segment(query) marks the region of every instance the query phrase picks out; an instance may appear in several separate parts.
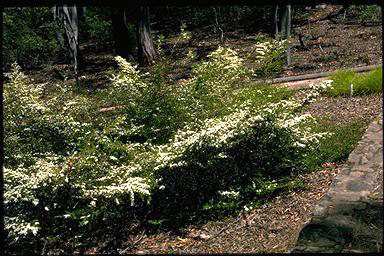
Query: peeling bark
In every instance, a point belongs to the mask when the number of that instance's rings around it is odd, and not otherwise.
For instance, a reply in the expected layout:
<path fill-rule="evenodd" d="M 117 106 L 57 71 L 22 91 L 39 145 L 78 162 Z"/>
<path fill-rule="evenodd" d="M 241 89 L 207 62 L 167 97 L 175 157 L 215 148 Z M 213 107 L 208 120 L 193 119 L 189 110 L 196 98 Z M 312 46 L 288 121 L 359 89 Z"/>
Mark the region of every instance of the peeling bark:
<path fill-rule="evenodd" d="M 139 9 L 139 13 L 137 21 L 137 39 L 138 55 L 138 59 L 141 64 L 145 65 L 149 65 L 153 64 L 156 57 L 156 53 L 153 42 L 150 28 L 149 15 L 149 6 L 140 6 Z"/>

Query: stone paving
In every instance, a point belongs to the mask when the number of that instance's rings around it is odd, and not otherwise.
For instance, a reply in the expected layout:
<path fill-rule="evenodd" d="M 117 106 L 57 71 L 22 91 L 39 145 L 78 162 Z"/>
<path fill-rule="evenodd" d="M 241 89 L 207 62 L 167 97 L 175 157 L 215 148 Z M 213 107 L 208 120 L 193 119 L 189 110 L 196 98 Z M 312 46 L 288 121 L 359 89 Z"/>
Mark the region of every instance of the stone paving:
<path fill-rule="evenodd" d="M 382 252 L 383 238 L 383 123 L 383 116 L 381 113 L 368 127 L 365 134 L 355 149 L 350 155 L 346 163 L 332 183 L 330 189 L 318 205 L 313 211 L 311 220 L 302 230 L 295 248 L 292 252 L 341 252 L 350 253 L 359 252 L 363 253 L 372 252 Z"/>

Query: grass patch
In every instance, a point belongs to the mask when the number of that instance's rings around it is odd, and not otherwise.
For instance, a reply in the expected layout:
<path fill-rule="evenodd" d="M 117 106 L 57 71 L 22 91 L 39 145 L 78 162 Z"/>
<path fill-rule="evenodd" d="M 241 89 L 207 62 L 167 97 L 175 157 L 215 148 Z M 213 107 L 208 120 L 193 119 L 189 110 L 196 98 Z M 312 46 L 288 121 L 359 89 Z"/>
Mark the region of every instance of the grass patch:
<path fill-rule="evenodd" d="M 305 188 L 305 184 L 301 180 L 297 180 L 290 178 L 281 178 L 277 180 L 264 181 L 261 187 L 254 183 L 246 188 L 241 188 L 240 191 L 221 191 L 209 200 L 202 208 L 202 214 L 209 212 L 221 213 L 223 215 L 228 216 L 235 213 L 240 210 L 251 210 L 259 207 L 266 203 L 270 199 L 282 193 Z"/>
<path fill-rule="evenodd" d="M 310 170 L 316 169 L 321 163 L 328 162 L 340 162 L 345 161 L 358 143 L 365 131 L 367 124 L 359 120 L 351 120 L 347 123 L 341 126 L 338 124 L 336 119 L 328 117 L 323 117 L 318 119 L 317 125 L 313 126 L 312 129 L 315 132 L 322 132 L 327 131 L 334 134 L 329 137 L 321 140 L 317 148 L 308 155 L 306 159 L 307 165 Z"/>
<path fill-rule="evenodd" d="M 338 71 L 331 75 L 329 79 L 333 80 L 332 86 L 327 89 L 327 93 L 331 96 L 350 96 L 351 92 L 351 83 L 353 86 L 353 95 L 356 96 L 373 94 L 382 92 L 382 67 L 378 68 L 366 73 L 356 73 L 352 71 Z"/>

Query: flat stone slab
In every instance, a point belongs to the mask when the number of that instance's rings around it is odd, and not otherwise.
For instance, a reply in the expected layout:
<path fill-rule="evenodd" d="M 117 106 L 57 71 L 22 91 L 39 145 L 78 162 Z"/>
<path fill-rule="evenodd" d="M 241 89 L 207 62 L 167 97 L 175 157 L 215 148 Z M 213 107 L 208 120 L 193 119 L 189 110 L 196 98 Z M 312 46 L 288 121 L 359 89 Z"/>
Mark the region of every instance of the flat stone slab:
<path fill-rule="evenodd" d="M 326 252 L 363 253 L 382 252 L 383 238 L 383 150 L 383 125 L 382 127 L 383 117 L 381 113 L 368 127 L 365 134 L 353 152 L 351 153 L 345 166 L 339 173 L 331 185 L 330 189 L 320 202 L 312 212 L 311 220 L 301 231 L 295 247 L 292 252 L 300 253 L 303 252 Z"/>

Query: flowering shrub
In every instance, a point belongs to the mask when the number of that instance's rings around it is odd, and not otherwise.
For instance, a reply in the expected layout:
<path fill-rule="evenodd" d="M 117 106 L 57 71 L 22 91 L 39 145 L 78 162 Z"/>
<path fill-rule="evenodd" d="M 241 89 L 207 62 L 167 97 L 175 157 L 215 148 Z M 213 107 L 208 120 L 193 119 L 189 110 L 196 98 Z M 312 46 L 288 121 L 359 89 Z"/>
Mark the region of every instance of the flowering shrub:
<path fill-rule="evenodd" d="M 32 234 L 36 235 L 41 230 L 40 226 L 44 224 L 46 229 L 50 229 L 48 223 L 56 217 L 81 219 L 88 214 L 87 210 L 79 216 L 73 213 L 79 210 L 76 205 L 88 204 L 91 199 L 101 195 L 107 198 L 116 194 L 129 194 L 130 204 L 134 204 L 136 195 L 148 195 L 149 189 L 146 177 L 136 177 L 137 173 L 130 167 L 113 155 L 116 151 L 117 144 L 108 136 L 110 129 L 102 130 L 105 124 L 84 120 L 81 115 L 84 110 L 91 111 L 92 107 L 89 99 L 83 96 L 74 96 L 69 88 L 62 88 L 65 92 L 65 96 L 60 98 L 54 96 L 48 99 L 41 99 L 43 85 L 33 84 L 28 81 L 17 65 L 13 65 L 13 71 L 9 74 L 10 81 L 4 85 L 4 151 L 5 155 L 4 170 L 4 195 L 6 228 L 10 239 L 14 240 Z M 135 155 L 134 145 L 119 150 L 124 153 Z M 133 71 L 132 83 L 138 83 Z"/>
<path fill-rule="evenodd" d="M 177 93 L 175 93 L 175 97 L 178 98 L 177 105 L 183 108 L 184 116 L 188 118 L 188 122 L 197 122 L 217 115 L 231 103 L 232 94 L 237 85 L 249 78 L 249 72 L 243 65 L 242 59 L 237 56 L 237 53 L 229 48 L 220 47 L 208 55 L 211 60 L 199 63 L 192 67 L 191 78 L 186 81 L 186 86 L 179 88 Z"/>
<path fill-rule="evenodd" d="M 271 40 L 273 41 L 268 41 L 254 45 L 253 49 L 250 53 L 247 58 L 249 60 L 255 61 L 258 65 L 254 75 L 258 76 L 263 77 L 279 74 L 281 73 L 286 62 L 286 50 L 287 40 Z"/>
<path fill-rule="evenodd" d="M 222 97 L 226 94 L 230 93 L 229 89 L 232 83 L 237 80 L 246 75 L 246 71 L 242 64 L 242 59 L 237 56 L 237 53 L 229 48 L 221 47 L 214 51 L 208 55 L 210 61 L 203 62 L 196 65 L 192 72 L 193 73 L 193 77 L 190 82 L 192 83 L 194 89 L 198 92 L 202 94 L 206 94 L 207 93 L 215 96 Z"/>
<path fill-rule="evenodd" d="M 67 225 L 79 229 L 106 222 L 112 216 L 120 218 L 119 214 L 149 207 L 151 214 L 163 214 L 167 218 L 198 207 L 211 196 L 221 191 L 233 191 L 241 193 L 243 188 L 253 184 L 260 184 L 265 177 L 287 175 L 299 167 L 305 167 L 305 156 L 327 133 L 312 133 L 307 124 L 315 121 L 310 115 L 297 115 L 301 108 L 319 96 L 319 87 L 315 87 L 304 93 L 300 100 L 291 99 L 259 104 L 250 101 L 231 106 L 224 115 L 205 114 L 219 109 L 212 101 L 213 107 L 194 107 L 185 103 L 204 103 L 204 96 L 211 96 L 217 99 L 230 102 L 231 83 L 246 75 L 239 58 L 229 49 L 220 48 L 210 55 L 212 61 L 203 63 L 195 67 L 193 77 L 189 80 L 185 89 L 169 89 L 171 102 L 164 102 L 155 97 L 158 83 L 145 83 L 136 69 L 124 60 L 117 58 L 121 71 L 113 75 L 111 88 L 100 91 L 101 102 L 93 104 L 91 97 L 75 95 L 71 88 L 60 88 L 64 94 L 41 99 L 42 85 L 33 84 L 26 80 L 20 69 L 15 65 L 9 81 L 4 88 L 4 131 L 5 143 L 4 188 L 5 216 L 8 239 L 14 241 L 28 235 L 46 235 L 65 230 Z M 149 137 L 149 133 L 162 135 L 161 124 L 159 116 L 167 120 L 179 121 L 178 129 L 167 131 L 168 141 L 161 143 Z M 122 113 L 104 116 L 96 111 L 98 106 L 112 102 L 124 107 Z M 166 112 L 166 107 L 177 109 L 181 115 L 188 116 L 181 120 L 168 116 L 175 112 Z M 147 137 L 142 140 L 138 139 L 145 131 Z M 153 119 L 149 123 L 148 112 Z M 118 214 L 114 212 L 120 206 Z M 54 146 L 61 145 L 60 150 Z"/>
<path fill-rule="evenodd" d="M 330 134 L 324 133 L 312 133 L 307 124 L 316 121 L 309 115 L 298 116 L 294 113 L 310 101 L 305 97 L 301 101 L 289 100 L 254 107 L 249 103 L 242 104 L 231 114 L 222 118 L 208 119 L 200 124 L 188 125 L 176 133 L 168 145 L 158 147 L 157 165 L 154 169 L 158 188 L 161 192 L 155 193 L 156 202 L 170 203 L 161 197 L 173 198 L 174 204 L 181 204 L 183 208 L 202 203 L 209 196 L 220 190 L 243 187 L 252 183 L 255 178 L 259 179 L 266 176 L 274 177 L 288 175 L 298 168 L 305 168 L 305 157 L 308 152 L 318 145 L 319 140 Z M 314 90 L 313 95 L 319 94 Z M 158 207 L 162 209 L 166 206 Z"/>
<path fill-rule="evenodd" d="M 118 72 L 112 75 L 111 80 L 112 82 L 112 86 L 108 88 L 108 101 L 110 102 L 111 98 L 115 101 L 120 103 L 121 102 L 127 103 L 135 106 L 140 103 L 140 99 L 144 96 L 147 89 L 147 85 L 142 81 L 142 78 L 135 66 L 128 62 L 123 58 L 119 56 L 116 56 L 115 59 L 119 67 Z"/>
<path fill-rule="evenodd" d="M 21 151 L 29 157 L 26 158 L 32 158 L 31 153 L 37 149 L 31 147 L 25 141 L 33 131 L 39 118 L 49 110 L 38 98 L 44 89 L 41 85 L 36 86 L 27 83 L 27 77 L 21 72 L 21 68 L 14 63 L 9 78 L 9 82 L 4 84 L 3 102 L 4 108 L 4 143 L 5 163 L 17 163 L 19 159 L 24 157 L 19 154 Z M 21 137 L 20 134 L 25 134 L 26 136 Z"/>

